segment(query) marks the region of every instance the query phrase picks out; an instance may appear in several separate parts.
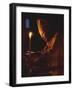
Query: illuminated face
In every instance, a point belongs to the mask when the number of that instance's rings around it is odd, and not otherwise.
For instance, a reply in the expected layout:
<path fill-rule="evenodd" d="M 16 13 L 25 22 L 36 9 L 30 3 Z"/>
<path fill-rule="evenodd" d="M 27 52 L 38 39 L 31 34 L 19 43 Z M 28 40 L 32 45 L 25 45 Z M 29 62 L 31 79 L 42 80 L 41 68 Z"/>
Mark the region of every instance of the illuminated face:
<path fill-rule="evenodd" d="M 39 18 L 37 21 L 38 31 L 42 39 L 46 42 L 47 42 L 47 38 L 42 26 L 41 20 Z"/>

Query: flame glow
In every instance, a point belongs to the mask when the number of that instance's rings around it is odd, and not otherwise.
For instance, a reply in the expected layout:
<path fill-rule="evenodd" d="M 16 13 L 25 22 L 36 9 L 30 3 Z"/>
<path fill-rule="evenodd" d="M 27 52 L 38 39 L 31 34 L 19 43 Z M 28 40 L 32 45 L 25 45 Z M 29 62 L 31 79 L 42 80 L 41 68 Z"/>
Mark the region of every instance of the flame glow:
<path fill-rule="evenodd" d="M 33 34 L 32 32 L 29 32 L 29 36 L 30 40 Z"/>

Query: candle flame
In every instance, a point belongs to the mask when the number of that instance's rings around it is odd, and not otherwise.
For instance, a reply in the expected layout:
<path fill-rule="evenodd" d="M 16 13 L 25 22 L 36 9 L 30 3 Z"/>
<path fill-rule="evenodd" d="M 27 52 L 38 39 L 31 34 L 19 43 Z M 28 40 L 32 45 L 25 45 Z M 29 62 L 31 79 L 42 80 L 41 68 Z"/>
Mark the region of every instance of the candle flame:
<path fill-rule="evenodd" d="M 30 40 L 33 34 L 32 32 L 29 32 L 29 36 Z"/>

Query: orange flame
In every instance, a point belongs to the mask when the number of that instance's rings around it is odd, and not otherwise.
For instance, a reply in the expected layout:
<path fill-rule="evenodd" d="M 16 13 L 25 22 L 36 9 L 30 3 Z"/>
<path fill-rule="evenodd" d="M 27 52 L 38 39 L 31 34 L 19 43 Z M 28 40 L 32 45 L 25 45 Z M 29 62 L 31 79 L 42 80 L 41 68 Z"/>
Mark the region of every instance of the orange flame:
<path fill-rule="evenodd" d="M 33 34 L 32 32 L 29 32 L 29 36 L 30 40 Z"/>

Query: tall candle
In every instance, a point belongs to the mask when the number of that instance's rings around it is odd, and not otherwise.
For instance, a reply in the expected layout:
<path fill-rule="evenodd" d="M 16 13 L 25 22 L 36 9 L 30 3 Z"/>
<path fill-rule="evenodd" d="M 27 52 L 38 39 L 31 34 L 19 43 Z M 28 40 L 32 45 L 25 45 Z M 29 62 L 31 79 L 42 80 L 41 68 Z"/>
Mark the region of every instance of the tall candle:
<path fill-rule="evenodd" d="M 29 32 L 29 51 L 31 51 L 31 41 L 33 33 L 31 32 Z"/>

